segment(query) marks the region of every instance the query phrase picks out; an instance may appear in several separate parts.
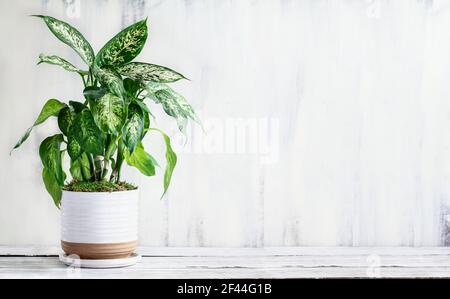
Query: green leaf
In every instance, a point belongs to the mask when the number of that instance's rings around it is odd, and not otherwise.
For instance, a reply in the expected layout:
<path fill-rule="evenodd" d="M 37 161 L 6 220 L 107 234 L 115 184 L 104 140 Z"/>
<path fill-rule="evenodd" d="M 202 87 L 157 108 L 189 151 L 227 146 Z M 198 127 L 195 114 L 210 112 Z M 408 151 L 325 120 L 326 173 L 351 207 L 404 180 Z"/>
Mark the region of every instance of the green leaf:
<path fill-rule="evenodd" d="M 29 128 L 19 141 L 17 143 L 13 149 L 14 150 L 20 147 L 29 137 L 34 127 L 38 126 L 43 123 L 49 118 L 54 116 L 58 116 L 60 111 L 65 107 L 66 107 L 66 105 L 55 99 L 50 99 L 44 106 L 33 126 Z"/>
<path fill-rule="evenodd" d="M 179 73 L 166 67 L 157 65 L 139 62 L 132 62 L 130 63 L 118 68 L 118 72 L 122 75 L 131 79 L 139 81 L 150 81 L 158 83 L 172 83 L 178 81 L 182 79 L 187 79 L 186 77 Z"/>
<path fill-rule="evenodd" d="M 107 94 L 107 90 L 103 88 L 94 86 L 89 86 L 84 89 L 83 94 L 86 100 L 87 100 L 90 102 L 94 102 L 101 98 Z"/>
<path fill-rule="evenodd" d="M 69 155 L 72 160 L 76 160 L 82 155 L 83 151 L 80 144 L 78 142 L 73 135 L 72 131 L 70 135 L 69 133 L 68 139 L 67 150 Z"/>
<path fill-rule="evenodd" d="M 66 136 L 68 136 L 70 130 L 73 124 L 73 123 L 75 116 L 75 112 L 74 112 L 72 107 L 65 107 L 59 112 L 58 119 L 58 125 L 61 131 Z"/>
<path fill-rule="evenodd" d="M 124 97 L 125 93 L 125 89 L 124 88 L 122 79 L 118 73 L 111 69 L 107 68 L 102 68 L 95 66 L 94 66 L 93 70 L 95 77 L 99 80 L 101 84 L 105 87 L 112 93 L 120 97 Z"/>
<path fill-rule="evenodd" d="M 120 98 L 112 94 L 107 94 L 96 102 L 93 108 L 93 112 L 94 118 L 98 127 L 105 133 L 117 135 L 122 129 L 124 125 L 125 121 L 127 117 L 126 112 L 125 105 L 124 101 Z"/>
<path fill-rule="evenodd" d="M 101 67 L 104 66 L 112 66 L 116 67 L 130 62 L 139 55 L 142 50 L 143 49 L 148 36 L 147 20 L 143 20 L 123 30 L 108 42 L 99 52 L 95 60 L 96 64 Z"/>
<path fill-rule="evenodd" d="M 126 146 L 131 153 L 133 153 L 136 147 L 143 137 L 144 129 L 144 115 L 141 108 L 137 104 L 132 103 L 129 107 L 128 116 L 128 120 L 124 128 L 124 132 L 123 139 Z"/>
<path fill-rule="evenodd" d="M 90 167 L 89 160 L 86 154 L 83 154 L 80 158 L 76 160 L 72 160 L 70 169 L 73 179 L 80 181 L 89 181 L 91 178 Z"/>
<path fill-rule="evenodd" d="M 82 103 L 74 101 L 70 101 L 69 104 L 73 109 L 75 113 L 79 113 L 86 108 L 88 108 Z"/>
<path fill-rule="evenodd" d="M 149 113 L 145 112 L 144 113 L 144 137 L 147 131 L 150 127 L 151 121 L 150 123 L 150 118 Z"/>
<path fill-rule="evenodd" d="M 67 105 L 55 99 L 50 99 L 44 106 L 34 125 L 35 126 L 37 126 L 43 123 L 49 118 L 53 116 L 57 116 L 61 110 Z"/>
<path fill-rule="evenodd" d="M 49 169 L 45 167 L 44 167 L 42 175 L 44 183 L 46 189 L 53 199 L 54 202 L 57 207 L 60 208 L 61 201 L 62 197 L 62 188 L 57 182 L 57 180 L 54 173 Z"/>
<path fill-rule="evenodd" d="M 161 198 L 162 199 L 165 195 L 167 192 L 171 182 L 172 178 L 173 172 L 177 164 L 177 156 L 175 152 L 174 152 L 172 148 L 171 143 L 169 136 L 162 131 L 158 129 L 149 129 L 149 131 L 154 131 L 158 132 L 163 136 L 166 146 L 166 159 L 167 163 L 165 172 L 164 181 L 164 192 Z"/>
<path fill-rule="evenodd" d="M 156 160 L 149 154 L 145 150 L 142 144 L 143 143 L 139 143 L 135 150 L 132 154 L 127 150 L 125 150 L 125 158 L 128 165 L 136 168 L 143 174 L 147 176 L 154 176 L 156 172 L 155 167 L 157 164 Z"/>
<path fill-rule="evenodd" d="M 82 181 L 84 180 L 82 172 L 81 163 L 79 159 L 75 160 L 72 160 L 70 166 L 70 172 L 73 179 L 78 181 Z"/>
<path fill-rule="evenodd" d="M 125 90 L 130 96 L 135 97 L 140 89 L 144 87 L 142 83 L 138 81 L 133 80 L 129 78 L 125 78 L 123 81 L 124 86 Z"/>
<path fill-rule="evenodd" d="M 79 69 L 69 62 L 62 58 L 57 56 L 47 56 L 43 54 L 42 53 L 39 57 L 40 61 L 39 60 L 38 65 L 42 64 L 42 63 L 54 65 L 59 66 L 66 70 L 66 71 L 78 73 L 81 75 L 86 75 L 90 74 L 86 71 L 84 71 Z"/>
<path fill-rule="evenodd" d="M 42 142 L 39 150 L 39 154 L 44 167 L 48 169 L 54 176 L 59 186 L 64 186 L 64 173 L 62 168 L 61 149 L 60 151 L 61 145 L 64 139 L 62 134 L 58 134 L 53 136 L 46 139 Z"/>
<path fill-rule="evenodd" d="M 147 85 L 147 97 L 153 100 L 157 103 L 162 105 L 165 112 L 170 116 L 174 117 L 177 121 L 180 130 L 184 133 L 188 118 L 197 122 L 199 122 L 198 118 L 194 110 L 190 104 L 186 101 L 184 97 L 177 93 L 175 91 L 165 84 L 150 82 Z"/>
<path fill-rule="evenodd" d="M 89 159 L 86 153 L 84 153 L 81 157 L 80 159 L 82 168 L 82 172 L 84 179 L 84 180 L 88 181 L 92 178 L 90 166 Z"/>
<path fill-rule="evenodd" d="M 101 131 L 95 123 L 94 119 L 90 110 L 86 108 L 80 113 L 79 113 L 75 119 L 73 127 L 73 133 L 76 140 L 80 145 L 83 151 L 91 154 L 98 155 L 103 155 L 104 149 L 104 138 Z"/>
<path fill-rule="evenodd" d="M 36 17 L 42 18 L 47 25 L 51 32 L 61 41 L 75 50 L 87 65 L 90 66 L 94 63 L 95 59 L 95 55 L 93 50 L 91 46 L 81 33 L 77 29 L 66 23 L 62 21 L 49 16 L 43 16 L 37 15 Z"/>
<path fill-rule="evenodd" d="M 147 113 L 151 113 L 151 112 L 147 105 L 142 101 L 138 99 L 134 99 L 133 103 L 137 104 L 142 110 L 143 111 Z"/>

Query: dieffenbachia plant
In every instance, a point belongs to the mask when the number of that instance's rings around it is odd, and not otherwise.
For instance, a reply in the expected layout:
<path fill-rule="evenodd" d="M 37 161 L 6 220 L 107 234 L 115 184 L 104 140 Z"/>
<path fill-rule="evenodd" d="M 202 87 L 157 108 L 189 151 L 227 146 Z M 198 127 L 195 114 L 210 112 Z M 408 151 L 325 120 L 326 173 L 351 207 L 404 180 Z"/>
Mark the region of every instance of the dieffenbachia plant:
<path fill-rule="evenodd" d="M 172 148 L 169 137 L 161 130 L 151 127 L 151 112 L 144 100 L 149 99 L 161 105 L 168 115 L 175 118 L 181 131 L 185 129 L 188 120 L 198 120 L 193 108 L 186 100 L 167 85 L 185 78 L 182 74 L 163 66 L 140 62 L 132 62 L 144 48 L 148 35 L 147 20 L 141 21 L 125 29 L 113 38 L 96 54 L 90 44 L 79 31 L 67 23 L 48 16 L 35 16 L 42 19 L 54 35 L 61 41 L 72 48 L 79 55 L 86 65 L 86 69 L 80 69 L 61 57 L 40 54 L 39 63 L 56 65 L 67 71 L 79 74 L 84 84 L 83 101 L 72 101 L 65 103 L 52 98 L 46 103 L 36 121 L 13 148 L 18 148 L 28 139 L 33 129 L 52 117 L 56 117 L 61 133 L 47 138 L 41 144 L 39 152 L 43 165 L 43 182 L 58 208 L 67 177 L 63 169 L 62 162 L 66 153 L 70 158 L 70 173 L 74 181 L 89 182 L 108 181 L 116 184 L 120 182 L 122 167 L 124 163 L 136 168 L 146 176 L 154 176 L 157 162 L 144 148 L 142 141 L 146 134 L 155 132 L 162 134 L 166 147 L 166 155 L 167 163 L 164 180 L 164 195 L 167 191 L 178 159 Z"/>

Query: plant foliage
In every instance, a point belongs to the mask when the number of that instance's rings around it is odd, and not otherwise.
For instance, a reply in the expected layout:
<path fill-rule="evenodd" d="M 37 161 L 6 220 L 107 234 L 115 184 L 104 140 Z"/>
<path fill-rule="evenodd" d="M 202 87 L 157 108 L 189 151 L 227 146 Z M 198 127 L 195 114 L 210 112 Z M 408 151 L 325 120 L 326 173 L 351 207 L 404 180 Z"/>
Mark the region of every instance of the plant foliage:
<path fill-rule="evenodd" d="M 137 169 L 146 176 L 154 176 L 158 163 L 144 148 L 142 141 L 148 132 L 156 132 L 162 134 L 166 147 L 166 167 L 164 179 L 164 195 L 168 190 L 174 169 L 177 163 L 177 157 L 172 148 L 169 136 L 157 128 L 150 128 L 152 113 L 145 101 L 149 99 L 162 106 L 163 110 L 177 121 L 180 130 L 184 131 L 188 119 L 198 121 L 192 106 L 180 95 L 166 85 L 187 78 L 181 74 L 167 67 L 154 64 L 132 61 L 143 51 L 148 35 L 147 19 L 127 27 L 110 40 L 96 55 L 92 47 L 86 39 L 78 30 L 67 23 L 49 16 L 35 16 L 42 19 L 53 34 L 62 42 L 70 47 L 79 55 L 86 65 L 84 69 L 78 68 L 65 59 L 58 56 L 40 54 L 38 64 L 50 64 L 79 75 L 84 83 L 83 100 L 65 103 L 55 99 L 48 100 L 35 122 L 18 141 L 13 150 L 19 148 L 29 137 L 33 129 L 52 117 L 57 118 L 60 133 L 45 139 L 40 146 L 39 152 L 43 167 L 42 175 L 45 187 L 59 208 L 63 189 L 83 192 L 95 190 L 96 186 L 102 186 L 101 190 L 107 192 L 134 189 L 120 181 L 122 166 L 126 164 Z M 67 176 L 63 168 L 63 161 L 66 156 L 70 159 L 70 167 L 69 171 L 73 181 L 67 185 Z"/>

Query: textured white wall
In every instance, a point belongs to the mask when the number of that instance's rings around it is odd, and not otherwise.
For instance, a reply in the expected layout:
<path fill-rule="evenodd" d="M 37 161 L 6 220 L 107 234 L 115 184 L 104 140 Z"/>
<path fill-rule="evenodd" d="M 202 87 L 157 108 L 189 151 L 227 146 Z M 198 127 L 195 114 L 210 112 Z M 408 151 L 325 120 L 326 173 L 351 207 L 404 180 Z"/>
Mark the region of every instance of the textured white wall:
<path fill-rule="evenodd" d="M 81 99 L 81 85 L 77 77 L 49 66 L 35 67 L 39 53 L 58 54 L 81 65 L 77 55 L 56 40 L 39 20 L 28 18 L 28 14 L 47 14 L 68 20 L 79 28 L 98 50 L 115 32 L 137 20 L 149 16 L 150 30 L 149 43 L 139 59 L 173 67 L 191 78 L 192 82 L 177 82 L 176 86 L 201 113 L 208 135 L 195 128 L 189 132 L 190 142 L 185 146 L 173 123 L 158 113 L 158 125 L 172 134 L 181 158 L 167 200 L 159 201 L 162 177 L 145 179 L 133 170 L 128 170 L 125 177 L 141 186 L 141 244 L 155 246 L 309 246 L 313 245 L 350 246 L 391 245 L 411 246 L 443 244 L 444 225 L 442 219 L 450 194 L 450 3 L 446 1 L 408 1 L 180 0 L 78 0 L 72 6 L 61 0 L 0 1 L 0 133 L 0 245 L 57 244 L 59 237 L 59 216 L 41 182 L 41 167 L 37 152 L 40 141 L 55 130 L 56 124 L 51 122 L 37 129 L 22 149 L 9 156 L 9 150 L 34 119 L 45 101 L 51 97 L 66 100 Z M 146 146 L 162 160 L 163 145 L 156 136 L 146 140 Z M 234 130 L 233 125 L 243 128 L 246 122 L 247 130 Z"/>

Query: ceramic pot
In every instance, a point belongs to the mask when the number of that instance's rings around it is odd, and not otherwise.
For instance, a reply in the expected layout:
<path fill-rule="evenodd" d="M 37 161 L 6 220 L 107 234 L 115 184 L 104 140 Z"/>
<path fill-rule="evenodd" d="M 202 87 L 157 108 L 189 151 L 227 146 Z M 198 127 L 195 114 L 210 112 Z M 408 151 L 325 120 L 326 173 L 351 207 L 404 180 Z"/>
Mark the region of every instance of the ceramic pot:
<path fill-rule="evenodd" d="M 62 226 L 61 243 L 63 251 L 68 255 L 76 255 L 83 259 L 117 259 L 126 258 L 133 254 L 136 249 L 138 242 L 138 203 L 139 193 L 137 189 L 133 191 L 128 191 L 108 193 L 88 193 L 63 191 L 61 210 L 61 218 Z"/>

